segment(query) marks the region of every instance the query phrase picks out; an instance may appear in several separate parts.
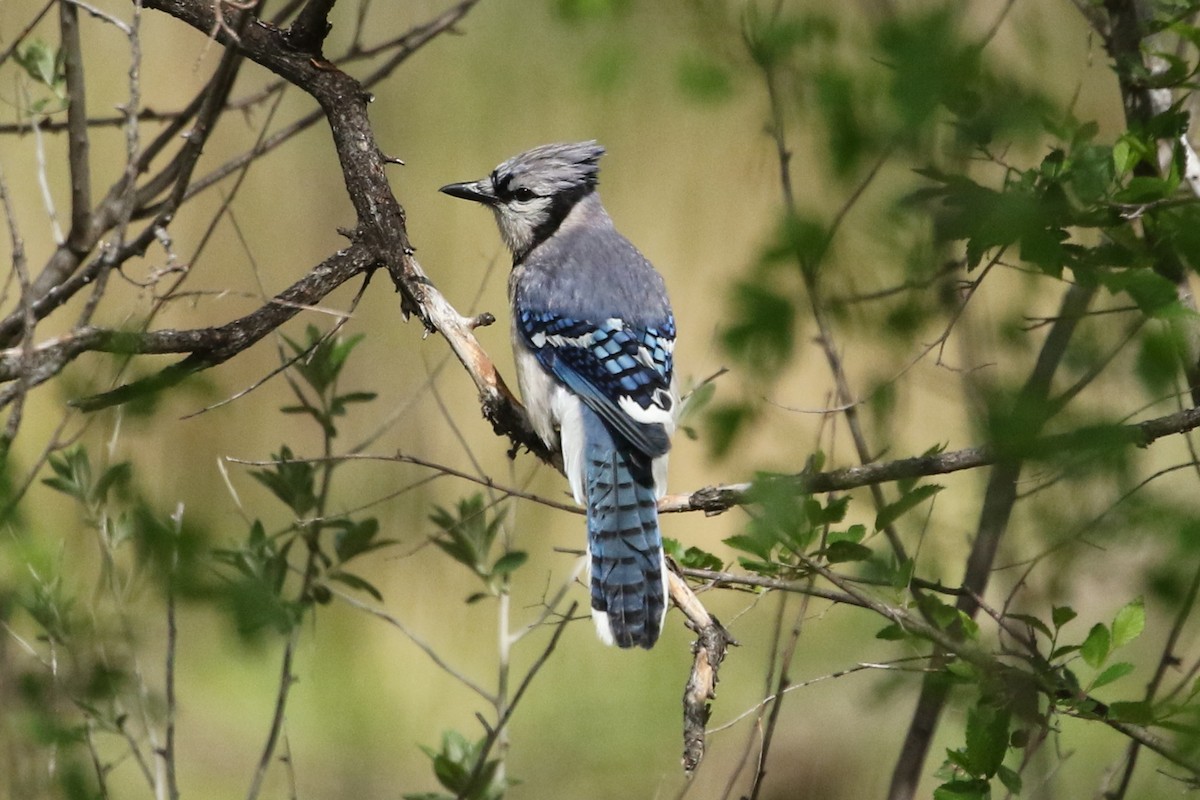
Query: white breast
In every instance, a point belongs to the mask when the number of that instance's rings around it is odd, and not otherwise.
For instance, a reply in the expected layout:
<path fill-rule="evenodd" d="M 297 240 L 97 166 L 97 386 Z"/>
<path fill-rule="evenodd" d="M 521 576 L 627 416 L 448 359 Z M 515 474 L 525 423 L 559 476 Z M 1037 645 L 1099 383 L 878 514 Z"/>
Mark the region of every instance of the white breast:
<path fill-rule="evenodd" d="M 524 403 L 534 429 L 542 440 L 552 449 L 561 449 L 564 462 L 564 471 L 570 483 L 575 501 L 581 505 L 585 503 L 583 464 L 583 431 L 580 401 L 541 367 L 533 352 L 520 343 L 520 338 L 515 336 L 514 341 L 518 342 L 514 349 L 518 381 Z"/>

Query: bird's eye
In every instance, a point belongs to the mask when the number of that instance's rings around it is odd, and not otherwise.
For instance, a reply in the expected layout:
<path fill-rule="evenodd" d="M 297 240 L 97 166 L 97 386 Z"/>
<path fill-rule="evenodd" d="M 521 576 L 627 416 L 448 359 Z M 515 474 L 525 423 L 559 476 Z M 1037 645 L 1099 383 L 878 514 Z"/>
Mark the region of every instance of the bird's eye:
<path fill-rule="evenodd" d="M 516 200 L 523 201 L 528 201 L 533 199 L 538 196 L 531 190 L 527 188 L 519 188 L 513 191 L 513 196 Z"/>

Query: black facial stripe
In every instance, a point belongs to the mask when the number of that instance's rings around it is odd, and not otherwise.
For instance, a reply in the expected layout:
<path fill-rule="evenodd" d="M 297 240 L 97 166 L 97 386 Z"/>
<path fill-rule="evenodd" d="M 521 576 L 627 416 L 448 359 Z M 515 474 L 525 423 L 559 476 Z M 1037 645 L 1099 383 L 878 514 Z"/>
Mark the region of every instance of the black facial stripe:
<path fill-rule="evenodd" d="M 546 219 L 533 230 L 532 242 L 527 250 L 531 250 L 551 236 L 557 230 L 576 203 L 594 189 L 589 185 L 583 185 L 569 191 L 560 192 L 550 197 L 550 205 L 547 211 Z"/>

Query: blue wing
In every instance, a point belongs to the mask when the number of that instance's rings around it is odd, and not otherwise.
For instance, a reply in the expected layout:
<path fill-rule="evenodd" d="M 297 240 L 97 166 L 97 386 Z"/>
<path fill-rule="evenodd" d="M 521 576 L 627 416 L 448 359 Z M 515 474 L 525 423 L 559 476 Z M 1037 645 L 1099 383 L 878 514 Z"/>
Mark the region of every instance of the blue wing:
<path fill-rule="evenodd" d="M 665 454 L 669 448 L 668 424 L 674 411 L 671 384 L 675 327 L 671 315 L 656 325 L 634 325 L 617 318 L 610 318 L 599 322 L 576 319 L 555 312 L 524 310 L 518 316 L 518 327 L 524 343 L 535 355 L 539 363 L 572 391 L 622 437 L 638 450 L 651 457 Z"/>

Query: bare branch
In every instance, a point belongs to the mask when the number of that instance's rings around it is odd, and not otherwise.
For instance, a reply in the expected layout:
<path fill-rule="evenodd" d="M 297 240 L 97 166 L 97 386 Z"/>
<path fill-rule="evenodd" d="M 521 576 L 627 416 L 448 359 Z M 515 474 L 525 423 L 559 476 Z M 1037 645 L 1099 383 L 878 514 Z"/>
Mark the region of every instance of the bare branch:
<path fill-rule="evenodd" d="M 1002 458 L 1030 458 L 1118 445 L 1145 447 L 1166 436 L 1186 433 L 1200 426 L 1200 409 L 1192 408 L 1134 424 L 1103 427 L 1085 427 L 1066 433 L 1030 439 L 1021 449 L 1001 452 L 994 446 L 975 447 L 943 453 L 853 466 L 826 472 L 783 476 L 777 479 L 794 482 L 797 492 L 816 493 L 851 489 L 905 479 L 925 477 L 994 465 Z M 701 511 L 712 516 L 746 503 L 751 483 L 738 483 L 701 488 L 691 493 L 667 495 L 660 501 L 659 510 L 663 513 Z"/>
<path fill-rule="evenodd" d="M 289 44 L 299 52 L 308 53 L 323 60 L 322 45 L 332 27 L 327 18 L 336 0 L 307 0 L 286 34 Z"/>
<path fill-rule="evenodd" d="M 818 330 L 818 342 L 824 354 L 836 388 L 835 402 L 840 405 L 860 463 L 866 463 L 875 458 L 866 440 L 858 414 L 857 400 L 849 384 L 820 292 L 818 278 L 820 255 L 815 255 L 812 263 L 797 263 L 803 279 L 809 308 Z M 775 145 L 785 210 L 794 218 L 798 213 L 790 171 L 791 153 L 788 146 L 785 125 L 785 113 L 775 68 L 764 64 L 763 73 L 771 110 L 771 134 Z M 891 155 L 891 149 L 885 149 L 866 176 L 842 205 L 830 225 L 825 242 L 826 249 L 849 212 L 857 203 Z M 889 523 L 883 531 L 897 557 L 902 561 L 906 558 L 904 546 L 894 526 Z M 871 485 L 871 495 L 877 511 L 882 511 L 887 502 L 879 485 Z M 777 4 L 773 16 L 778 17 L 780 8 Z"/>
<path fill-rule="evenodd" d="M 68 161 L 70 172 L 71 204 L 71 224 L 66 246 L 79 253 L 87 238 L 87 230 L 91 217 L 91 178 L 84 70 L 77 7 L 71 2 L 60 3 L 60 23 L 67 97 L 68 139 Z"/>
<path fill-rule="evenodd" d="M 976 534 L 967 560 L 963 586 L 967 593 L 959 597 L 957 608 L 973 618 L 980 606 L 975 598 L 982 596 L 987 586 L 999 545 L 1006 531 L 1017 496 L 1017 482 L 1027 453 L 1009 452 L 997 458 L 986 487 Z M 1083 314 L 1095 293 L 1095 287 L 1071 286 L 1064 295 L 1059 313 L 1043 343 L 1036 362 L 1016 401 L 1023 415 L 1022 422 L 1029 437 L 1035 437 L 1058 409 L 1048 402 L 1052 379 L 1066 354 L 1067 347 Z M 928 677 L 922 687 L 913 716 L 894 769 L 888 796 L 890 800 L 908 800 L 914 795 L 933 735 L 949 691 L 949 684 Z M 941 667 L 945 652 L 935 649 L 933 667 Z"/>
<path fill-rule="evenodd" d="M 75 405 L 85 410 L 93 410 L 123 402 L 147 392 L 175 384 L 189 375 L 223 362 L 250 346 L 304 308 L 308 307 L 353 276 L 375 265 L 363 248 L 352 247 L 336 254 L 255 312 L 220 327 L 178 331 L 169 329 L 139 334 L 85 327 L 39 345 L 24 360 L 19 347 L 0 351 L 0 380 L 9 381 L 22 377 L 35 386 L 53 377 L 68 363 L 84 352 L 92 351 L 147 354 L 190 353 L 188 358 L 151 377 L 104 394 L 78 400 Z M 0 393 L 0 405 L 10 402 L 14 390 L 10 387 Z"/>
<path fill-rule="evenodd" d="M 383 610 L 370 605 L 332 585 L 326 584 L 327 588 L 335 595 L 353 607 L 366 612 L 382 620 L 398 630 L 431 659 L 439 668 L 490 703 L 495 703 L 495 696 L 459 670 L 451 665 L 431 646 L 419 637 L 401 620 Z"/>
<path fill-rule="evenodd" d="M 684 746 L 682 762 L 686 774 L 690 777 L 704 757 L 707 725 L 711 711 L 710 701 L 715 699 L 720 666 L 729 647 L 738 644 L 719 621 L 706 610 L 682 576 L 680 568 L 673 560 L 667 558 L 670 600 L 685 614 L 687 626 L 699 635 L 692 648 L 694 660 L 683 694 L 683 734 Z"/>

